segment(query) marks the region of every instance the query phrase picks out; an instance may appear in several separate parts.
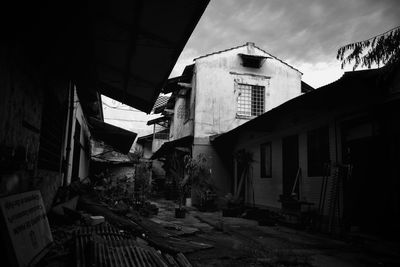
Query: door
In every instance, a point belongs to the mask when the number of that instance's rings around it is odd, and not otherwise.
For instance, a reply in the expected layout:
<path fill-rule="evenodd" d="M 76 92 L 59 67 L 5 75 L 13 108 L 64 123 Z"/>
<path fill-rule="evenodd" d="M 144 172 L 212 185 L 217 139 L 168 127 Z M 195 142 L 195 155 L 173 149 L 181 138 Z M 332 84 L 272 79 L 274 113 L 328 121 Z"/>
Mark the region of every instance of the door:
<path fill-rule="evenodd" d="M 350 141 L 345 143 L 346 163 L 353 165 L 352 177 L 345 183 L 344 210 L 344 216 L 347 229 L 354 227 L 362 232 L 377 233 L 385 228 L 384 222 L 385 214 L 385 208 L 388 206 L 385 202 L 386 194 L 389 192 L 386 187 L 386 181 L 387 176 L 385 172 L 387 167 L 384 160 L 386 154 L 382 150 L 382 145 L 378 142 L 378 138 L 369 137 Z"/>
<path fill-rule="evenodd" d="M 298 196 L 299 192 L 299 184 L 295 184 L 296 177 L 299 166 L 298 143 L 298 135 L 294 135 L 283 138 L 282 143 L 282 168 L 283 166 L 282 175 L 283 182 L 282 187 L 283 190 L 282 195 L 282 209 L 297 209 L 297 205 L 292 205 L 294 204 L 289 201 L 292 196 L 292 192 Z"/>

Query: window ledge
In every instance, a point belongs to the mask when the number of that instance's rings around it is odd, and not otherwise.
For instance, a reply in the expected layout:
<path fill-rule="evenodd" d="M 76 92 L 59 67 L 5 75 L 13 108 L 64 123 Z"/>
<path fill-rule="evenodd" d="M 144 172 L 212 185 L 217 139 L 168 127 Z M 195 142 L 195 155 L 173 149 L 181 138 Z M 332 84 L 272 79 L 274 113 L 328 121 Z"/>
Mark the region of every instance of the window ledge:
<path fill-rule="evenodd" d="M 258 116 L 249 116 L 236 114 L 236 119 L 245 119 L 250 120 L 255 118 Z"/>

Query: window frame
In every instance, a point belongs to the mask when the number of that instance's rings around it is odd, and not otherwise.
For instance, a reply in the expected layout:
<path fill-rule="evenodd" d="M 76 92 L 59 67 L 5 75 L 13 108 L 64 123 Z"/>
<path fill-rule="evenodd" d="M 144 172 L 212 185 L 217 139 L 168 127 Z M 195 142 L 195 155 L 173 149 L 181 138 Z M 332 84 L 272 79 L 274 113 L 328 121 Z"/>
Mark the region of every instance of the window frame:
<path fill-rule="evenodd" d="M 236 115 L 241 118 L 251 118 L 256 117 L 265 113 L 265 86 L 261 85 L 245 83 L 237 83 L 236 85 L 238 90 L 237 105 Z M 250 87 L 249 92 L 246 100 L 246 96 L 242 96 L 244 90 L 249 90 L 243 87 Z M 261 90 L 261 93 L 253 92 L 257 89 Z M 255 98 L 262 96 L 262 101 Z M 259 106 L 256 105 L 260 102 Z M 254 109 L 256 111 L 253 113 Z"/>
<path fill-rule="evenodd" d="M 272 142 L 267 142 L 260 144 L 260 177 L 263 178 L 272 178 Z M 269 155 L 269 160 L 267 159 L 267 155 Z M 266 164 L 267 160 L 269 161 L 268 164 Z M 265 153 L 268 151 L 270 153 Z"/>

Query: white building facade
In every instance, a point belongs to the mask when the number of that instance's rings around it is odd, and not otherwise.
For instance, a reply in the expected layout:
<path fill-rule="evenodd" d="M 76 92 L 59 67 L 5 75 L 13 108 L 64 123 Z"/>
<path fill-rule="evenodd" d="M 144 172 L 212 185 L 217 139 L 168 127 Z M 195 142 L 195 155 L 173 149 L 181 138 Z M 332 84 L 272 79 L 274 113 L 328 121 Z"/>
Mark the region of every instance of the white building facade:
<path fill-rule="evenodd" d="M 192 136 L 193 140 L 189 148 L 193 158 L 200 154 L 204 154 L 210 167 L 210 172 L 220 194 L 228 193 L 230 186 L 230 175 L 223 166 L 224 155 L 218 155 L 210 142 L 210 138 L 231 130 L 285 102 L 303 93 L 301 77 L 302 73 L 293 67 L 254 45 L 254 43 L 248 43 L 244 45 L 202 56 L 194 59 L 194 65 L 187 66 L 182 76 L 170 79 L 167 88 L 173 93 L 168 106 L 165 110 L 166 118 L 169 112 L 170 128 L 170 140 L 179 146 L 179 139 Z"/>

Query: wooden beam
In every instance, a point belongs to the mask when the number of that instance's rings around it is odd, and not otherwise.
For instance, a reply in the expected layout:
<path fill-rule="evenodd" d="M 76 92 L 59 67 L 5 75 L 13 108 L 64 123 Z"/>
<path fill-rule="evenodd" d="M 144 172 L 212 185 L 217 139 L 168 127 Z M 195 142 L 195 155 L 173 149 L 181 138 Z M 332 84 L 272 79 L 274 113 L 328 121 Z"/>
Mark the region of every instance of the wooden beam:
<path fill-rule="evenodd" d="M 178 82 L 178 85 L 183 88 L 191 89 L 192 87 L 192 85 L 188 83 L 184 83 Z"/>

